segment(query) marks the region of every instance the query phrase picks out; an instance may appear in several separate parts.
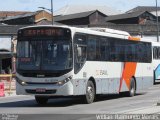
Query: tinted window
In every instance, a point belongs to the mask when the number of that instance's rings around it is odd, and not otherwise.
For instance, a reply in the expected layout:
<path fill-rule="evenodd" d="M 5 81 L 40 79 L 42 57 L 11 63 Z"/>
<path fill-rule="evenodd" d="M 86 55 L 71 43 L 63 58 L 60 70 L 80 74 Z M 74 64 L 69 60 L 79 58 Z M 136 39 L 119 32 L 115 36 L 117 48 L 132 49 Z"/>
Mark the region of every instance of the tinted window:
<path fill-rule="evenodd" d="M 151 49 L 151 43 L 138 41 L 132 41 L 115 38 L 98 36 L 88 35 L 89 36 L 87 40 L 87 60 L 94 61 L 105 61 L 130 62 L 151 62 L 152 58 Z M 157 55 L 159 55 L 160 57 L 160 52 L 158 52 L 160 49 L 158 50 L 155 49 L 156 54 L 154 55 L 157 59 Z"/>
<path fill-rule="evenodd" d="M 88 52 L 87 56 L 88 60 L 96 60 L 97 54 L 96 56 L 97 52 L 100 52 L 95 50 L 97 49 L 96 46 L 97 41 L 95 36 L 91 36 L 89 35 L 87 42 L 87 52 Z"/>

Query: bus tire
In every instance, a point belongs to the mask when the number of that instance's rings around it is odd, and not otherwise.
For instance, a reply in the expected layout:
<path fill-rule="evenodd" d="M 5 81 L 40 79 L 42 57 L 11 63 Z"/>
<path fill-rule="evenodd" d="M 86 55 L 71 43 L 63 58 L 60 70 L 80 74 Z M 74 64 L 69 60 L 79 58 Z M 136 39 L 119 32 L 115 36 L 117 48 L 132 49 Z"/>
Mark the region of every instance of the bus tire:
<path fill-rule="evenodd" d="M 38 104 L 43 105 L 47 103 L 48 101 L 48 97 L 42 96 L 35 96 L 35 99 Z"/>
<path fill-rule="evenodd" d="M 156 81 L 155 74 L 155 69 L 153 72 L 153 77 L 154 75 L 153 80 L 153 85 L 156 85 Z"/>
<path fill-rule="evenodd" d="M 132 76 L 130 84 L 130 88 L 127 94 L 128 97 L 132 97 L 135 96 L 136 92 L 136 83 L 134 78 Z"/>
<path fill-rule="evenodd" d="M 93 103 L 95 99 L 95 87 L 92 81 L 88 80 L 90 81 L 87 82 L 86 93 L 85 99 L 87 104 Z"/>

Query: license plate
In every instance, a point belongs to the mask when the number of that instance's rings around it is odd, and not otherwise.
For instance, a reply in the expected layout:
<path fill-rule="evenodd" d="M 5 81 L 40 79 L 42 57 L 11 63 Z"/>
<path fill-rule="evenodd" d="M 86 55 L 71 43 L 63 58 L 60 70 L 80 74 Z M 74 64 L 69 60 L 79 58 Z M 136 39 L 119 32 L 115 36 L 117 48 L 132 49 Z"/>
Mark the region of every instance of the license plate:
<path fill-rule="evenodd" d="M 36 92 L 41 92 L 42 93 L 46 92 L 46 89 L 44 88 L 38 88 L 37 87 Z"/>

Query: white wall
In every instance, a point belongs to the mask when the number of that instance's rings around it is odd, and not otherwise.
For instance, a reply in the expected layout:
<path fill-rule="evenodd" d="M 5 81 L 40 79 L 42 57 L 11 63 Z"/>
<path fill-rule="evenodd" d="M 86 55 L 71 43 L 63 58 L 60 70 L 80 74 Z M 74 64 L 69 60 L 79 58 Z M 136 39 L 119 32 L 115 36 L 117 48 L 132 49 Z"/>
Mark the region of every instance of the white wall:
<path fill-rule="evenodd" d="M 155 35 L 143 35 L 142 38 L 146 40 L 148 39 L 150 41 L 151 40 L 155 42 L 157 42 L 157 36 Z M 159 43 L 160 41 L 160 35 L 159 37 Z M 140 36 L 134 36 L 137 37 L 142 37 Z"/>
<path fill-rule="evenodd" d="M 6 50 L 11 51 L 11 37 L 9 36 L 0 36 L 0 50 Z"/>
<path fill-rule="evenodd" d="M 153 35 L 155 36 L 148 36 L 144 35 L 143 38 L 153 40 L 155 42 L 157 42 L 157 36 Z M 159 35 L 159 39 L 160 41 L 160 37 Z"/>

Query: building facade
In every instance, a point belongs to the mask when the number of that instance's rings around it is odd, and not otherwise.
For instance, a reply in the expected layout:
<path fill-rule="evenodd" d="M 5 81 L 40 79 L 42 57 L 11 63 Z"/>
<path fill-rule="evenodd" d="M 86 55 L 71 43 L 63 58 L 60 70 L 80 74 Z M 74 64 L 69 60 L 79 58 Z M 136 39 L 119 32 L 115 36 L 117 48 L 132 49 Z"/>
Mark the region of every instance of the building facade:
<path fill-rule="evenodd" d="M 52 21 L 52 19 L 53 15 L 43 10 L 41 10 L 39 11 L 27 13 L 22 14 L 13 16 L 5 17 L 5 18 L 0 20 L 0 22 L 5 24 L 12 25 L 33 25 L 37 24 L 43 20 Z"/>

